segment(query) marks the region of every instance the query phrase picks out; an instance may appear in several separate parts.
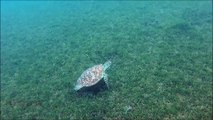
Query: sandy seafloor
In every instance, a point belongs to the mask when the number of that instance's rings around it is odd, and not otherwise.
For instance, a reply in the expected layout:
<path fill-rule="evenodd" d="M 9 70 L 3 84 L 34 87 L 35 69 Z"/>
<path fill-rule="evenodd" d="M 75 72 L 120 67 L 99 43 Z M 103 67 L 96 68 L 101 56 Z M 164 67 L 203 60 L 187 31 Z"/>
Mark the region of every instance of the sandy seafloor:
<path fill-rule="evenodd" d="M 100 2 L 94 1 L 88 2 L 65 1 L 59 2 L 55 1 L 39 2 L 9 2 L 1 1 L 1 119 L 6 120 L 17 119 L 15 120 L 40 119 L 51 120 L 56 119 L 87 120 L 87 119 L 96 120 L 173 120 L 180 119 L 187 120 L 191 119 L 198 120 L 210 120 L 212 117 L 212 1 L 183 1 L 179 2 L 175 1 L 138 1 L 128 2 L 116 1 Z M 94 95 L 90 93 L 78 94 L 73 89 L 76 81 L 83 71 L 94 65 L 103 63 L 110 59 L 112 60 L 112 64 L 106 72 L 109 77 L 109 90 L 105 89 Z"/>

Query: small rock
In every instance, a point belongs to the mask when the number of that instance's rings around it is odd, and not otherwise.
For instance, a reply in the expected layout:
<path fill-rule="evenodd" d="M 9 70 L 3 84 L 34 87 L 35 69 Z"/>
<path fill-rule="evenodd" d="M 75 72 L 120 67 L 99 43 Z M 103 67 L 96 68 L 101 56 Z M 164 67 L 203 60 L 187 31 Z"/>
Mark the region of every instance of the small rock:
<path fill-rule="evenodd" d="M 124 107 L 125 113 L 126 115 L 127 113 L 128 112 L 133 108 L 129 105 Z"/>

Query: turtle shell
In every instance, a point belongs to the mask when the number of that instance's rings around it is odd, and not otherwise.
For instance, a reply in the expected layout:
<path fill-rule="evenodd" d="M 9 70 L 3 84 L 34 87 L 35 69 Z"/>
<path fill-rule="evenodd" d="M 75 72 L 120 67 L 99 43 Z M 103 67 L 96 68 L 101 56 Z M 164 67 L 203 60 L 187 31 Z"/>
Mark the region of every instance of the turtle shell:
<path fill-rule="evenodd" d="M 98 65 L 96 65 L 90 68 L 89 68 L 81 74 L 82 75 L 78 78 L 77 83 L 78 84 L 83 85 L 81 86 L 87 87 L 91 86 L 95 84 L 100 80 L 101 80 L 104 69 L 102 64 Z"/>

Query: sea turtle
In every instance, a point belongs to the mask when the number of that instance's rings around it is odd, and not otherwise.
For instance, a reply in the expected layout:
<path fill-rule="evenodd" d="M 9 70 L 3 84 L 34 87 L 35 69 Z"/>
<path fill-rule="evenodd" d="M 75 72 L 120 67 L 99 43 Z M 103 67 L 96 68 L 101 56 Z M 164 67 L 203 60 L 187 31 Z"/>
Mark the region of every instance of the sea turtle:
<path fill-rule="evenodd" d="M 74 88 L 74 90 L 78 91 L 79 90 L 85 87 L 89 87 L 94 85 L 99 82 L 99 81 L 103 79 L 108 89 L 108 76 L 105 72 L 106 69 L 109 68 L 110 64 L 111 66 L 111 61 L 108 61 L 103 64 L 96 65 L 84 71 L 78 79 Z"/>

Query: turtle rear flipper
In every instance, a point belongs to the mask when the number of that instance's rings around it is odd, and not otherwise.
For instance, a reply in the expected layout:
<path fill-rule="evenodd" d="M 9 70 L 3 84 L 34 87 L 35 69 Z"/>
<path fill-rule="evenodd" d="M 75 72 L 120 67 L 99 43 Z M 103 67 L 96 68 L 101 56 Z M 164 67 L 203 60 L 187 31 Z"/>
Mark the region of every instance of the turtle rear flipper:
<path fill-rule="evenodd" d="M 81 84 L 77 84 L 74 88 L 75 91 L 77 91 L 83 87 Z"/>

